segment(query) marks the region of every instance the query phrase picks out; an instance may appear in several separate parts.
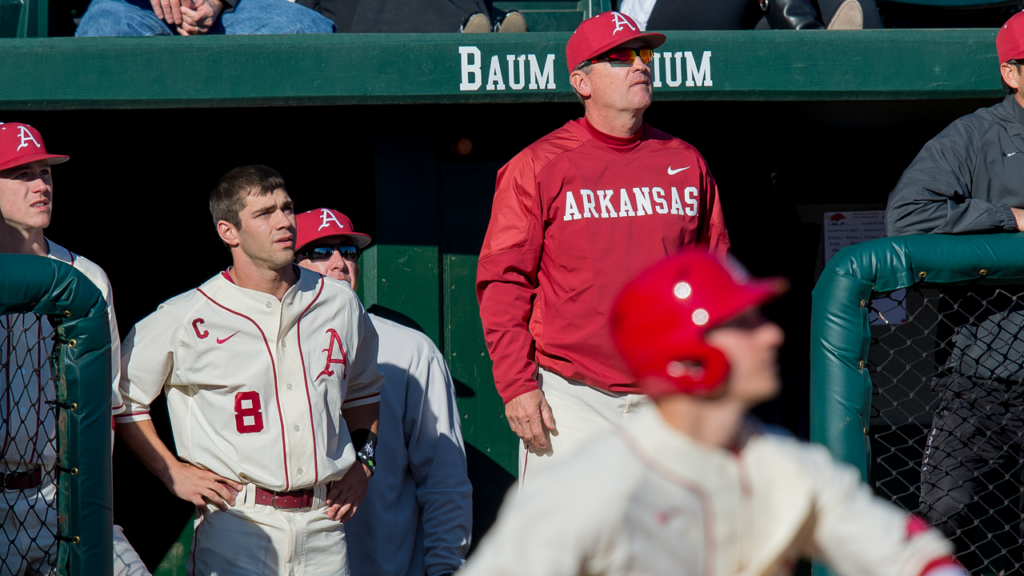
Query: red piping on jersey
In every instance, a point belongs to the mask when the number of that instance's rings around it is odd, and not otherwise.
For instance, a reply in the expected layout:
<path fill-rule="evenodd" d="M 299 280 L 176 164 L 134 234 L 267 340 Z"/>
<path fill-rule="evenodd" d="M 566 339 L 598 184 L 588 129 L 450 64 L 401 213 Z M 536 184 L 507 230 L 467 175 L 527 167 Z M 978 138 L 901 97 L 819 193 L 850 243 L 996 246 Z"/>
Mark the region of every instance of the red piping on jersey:
<path fill-rule="evenodd" d="M 310 428 L 313 438 L 314 462 L 314 485 L 318 483 L 319 476 L 318 469 L 318 462 L 316 446 L 316 435 L 308 380 L 301 343 L 301 321 L 302 319 L 321 295 L 324 285 L 324 279 L 321 277 L 319 290 L 313 300 L 304 310 L 297 320 L 296 329 L 300 359 L 307 396 L 307 403 L 309 407 L 310 421 Z"/>
<path fill-rule="evenodd" d="M 205 293 L 201 288 L 195 289 L 214 304 L 223 309 L 231 313 L 241 317 L 249 321 L 256 327 L 264 341 L 272 366 L 272 371 L 274 379 L 275 397 L 280 425 L 286 485 L 284 491 L 288 491 L 290 484 L 288 469 L 287 451 L 285 437 L 285 427 L 283 423 L 283 416 L 281 410 L 281 405 L 278 392 L 278 384 L 276 370 L 276 365 L 273 354 L 269 346 L 269 342 L 262 329 L 254 320 L 247 316 L 224 306 Z"/>
<path fill-rule="evenodd" d="M 658 462 L 648 458 L 634 438 L 621 428 L 618 435 L 632 448 L 633 455 L 645 466 L 657 474 L 691 492 L 696 495 L 704 512 L 705 542 L 705 555 L 706 559 L 704 574 L 710 576 L 715 573 L 713 569 L 714 563 L 714 536 L 715 532 L 714 519 L 714 511 L 711 498 L 703 488 L 687 479 L 678 475 Z"/>
<path fill-rule="evenodd" d="M 928 563 L 921 572 L 921 576 L 925 576 L 932 570 L 946 566 L 960 566 L 953 556 L 946 556 L 944 557 L 935 559 Z"/>
<path fill-rule="evenodd" d="M 369 395 L 345 400 L 342 404 L 345 404 L 356 401 L 375 397 L 380 396 L 380 392 Z"/>

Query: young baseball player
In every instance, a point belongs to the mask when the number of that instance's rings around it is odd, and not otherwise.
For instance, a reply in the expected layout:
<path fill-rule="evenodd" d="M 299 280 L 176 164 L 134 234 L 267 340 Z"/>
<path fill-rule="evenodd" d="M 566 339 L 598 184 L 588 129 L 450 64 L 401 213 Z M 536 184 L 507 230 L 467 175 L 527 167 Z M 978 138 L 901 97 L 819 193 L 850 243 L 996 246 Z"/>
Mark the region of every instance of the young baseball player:
<path fill-rule="evenodd" d="M 350 566 L 353 576 L 447 576 L 462 567 L 469 546 L 472 527 L 472 487 L 467 476 L 465 452 L 452 380 L 442 354 L 426 335 L 371 313 L 370 317 L 379 335 L 378 367 L 386 377 L 381 392 L 381 423 L 379 439 L 379 466 L 357 516 L 346 525 Z M 355 291 L 359 280 L 358 254 L 371 242 L 370 236 L 356 232 L 349 218 L 338 211 L 322 208 L 297 215 L 296 261 L 303 267 L 349 284 Z"/>
<path fill-rule="evenodd" d="M 627 420 L 645 400 L 632 376 L 616 355 L 605 327 L 611 302 L 628 277 L 685 246 L 701 244 L 714 253 L 725 254 L 730 246 L 716 183 L 706 162 L 696 148 L 643 122 L 643 114 L 652 102 L 650 61 L 654 50 L 666 40 L 663 34 L 642 32 L 630 17 L 610 11 L 584 21 L 569 40 L 566 49 L 570 82 L 585 107 L 585 114 L 535 142 L 510 161 L 498 174 L 492 212 L 477 269 L 477 292 L 487 346 L 493 361 L 494 379 L 511 428 L 520 438 L 519 482 L 527 491 L 533 474 L 595 435 Z"/>
<path fill-rule="evenodd" d="M 752 280 L 737 262 L 723 263 L 707 253 L 688 251 L 652 266 L 623 289 L 611 313 L 611 334 L 618 350 L 643 391 L 653 399 L 634 419 L 590 441 L 567 459 L 536 474 L 537 488 L 513 506 L 506 504 L 496 524 L 467 565 L 465 576 L 518 574 L 553 575 L 699 574 L 713 576 L 791 574 L 798 560 L 815 555 L 845 576 L 966 576 L 952 558 L 950 544 L 924 522 L 873 496 L 854 468 L 835 462 L 826 450 L 772 432 L 748 417 L 749 409 L 779 393 L 777 354 L 784 338 L 780 328 L 759 315 L 759 306 L 784 290 L 780 279 Z"/>
<path fill-rule="evenodd" d="M 49 573 L 57 559 L 57 512 L 54 502 L 56 492 L 54 464 L 57 458 L 54 441 L 56 430 L 55 412 L 44 402 L 56 400 L 56 393 L 48 360 L 53 329 L 44 317 L 33 314 L 0 316 L 0 386 L 4 387 L 0 406 L 3 459 L 0 463 L 0 479 L 4 492 L 0 502 L 3 529 L 0 538 L 0 574 Z M 50 225 L 53 201 L 52 166 L 68 161 L 68 156 L 49 154 L 39 131 L 23 123 L 0 123 L 0 253 L 36 255 L 64 262 L 74 267 L 94 283 L 106 299 L 111 340 L 112 408 L 115 415 L 124 409 L 117 387 L 120 373 L 119 338 L 110 283 L 100 266 L 46 239 L 43 231 Z M 125 537 L 119 526 L 113 526 L 115 576 L 137 576 L 150 574 Z"/>
<path fill-rule="evenodd" d="M 196 288 L 167 301 L 133 328 L 123 344 L 121 390 L 128 411 L 118 418 L 118 431 L 141 460 L 176 495 L 197 505 L 196 529 L 187 569 L 191 575 L 348 575 L 344 522 L 351 518 L 365 494 L 373 469 L 382 376 L 377 371 L 377 333 L 350 287 L 294 265 L 295 223 L 291 199 L 279 174 L 266 166 L 247 166 L 227 172 L 211 193 L 210 208 L 221 241 L 230 249 L 233 265 Z M 166 395 L 178 458 L 160 441 L 149 417 L 149 404 L 163 391 Z"/>

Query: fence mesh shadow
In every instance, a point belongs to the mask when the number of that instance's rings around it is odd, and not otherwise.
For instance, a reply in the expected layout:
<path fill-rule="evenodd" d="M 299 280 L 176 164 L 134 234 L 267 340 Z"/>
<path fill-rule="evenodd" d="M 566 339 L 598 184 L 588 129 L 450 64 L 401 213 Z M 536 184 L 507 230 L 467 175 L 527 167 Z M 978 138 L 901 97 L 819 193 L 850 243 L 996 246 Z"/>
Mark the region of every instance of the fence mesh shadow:
<path fill-rule="evenodd" d="M 1024 568 L 1024 547 L 1020 544 L 1024 520 L 1024 480 L 1021 462 L 1024 431 L 1024 286 L 982 287 L 921 285 L 871 301 L 872 311 L 888 324 L 872 325 L 869 364 L 873 390 L 869 435 L 872 454 L 870 480 L 877 494 L 922 517 L 949 536 L 957 546 L 958 559 L 974 574 L 1020 574 Z"/>

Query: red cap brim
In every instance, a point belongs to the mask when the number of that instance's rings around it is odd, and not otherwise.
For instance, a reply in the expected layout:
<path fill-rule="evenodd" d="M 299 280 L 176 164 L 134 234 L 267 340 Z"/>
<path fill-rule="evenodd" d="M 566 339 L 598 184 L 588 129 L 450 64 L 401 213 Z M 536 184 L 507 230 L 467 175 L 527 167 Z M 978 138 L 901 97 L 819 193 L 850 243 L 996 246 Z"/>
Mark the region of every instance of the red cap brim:
<path fill-rule="evenodd" d="M 4 170 L 26 164 L 41 160 L 49 160 L 49 165 L 59 164 L 69 160 L 70 156 L 57 155 L 42 153 L 18 156 L 9 160 L 0 163 L 0 170 Z"/>
<path fill-rule="evenodd" d="M 297 252 L 309 244 L 323 241 L 329 238 L 345 238 L 349 239 L 355 244 L 358 249 L 362 250 L 372 243 L 372 237 L 366 234 L 353 232 L 355 233 L 341 234 L 335 234 L 328 236 L 318 237 L 308 241 L 301 245 L 297 245 L 295 249 Z"/>

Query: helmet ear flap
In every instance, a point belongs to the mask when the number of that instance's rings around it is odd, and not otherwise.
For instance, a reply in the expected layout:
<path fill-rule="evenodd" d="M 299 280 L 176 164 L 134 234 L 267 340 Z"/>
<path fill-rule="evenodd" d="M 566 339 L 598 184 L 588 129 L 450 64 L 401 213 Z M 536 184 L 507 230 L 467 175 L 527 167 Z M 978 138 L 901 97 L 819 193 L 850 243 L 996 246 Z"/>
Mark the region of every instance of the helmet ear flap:
<path fill-rule="evenodd" d="M 666 374 L 683 393 L 704 396 L 709 396 L 715 394 L 726 380 L 730 370 L 729 362 L 721 351 L 708 345 L 702 341 L 687 347 L 687 357 L 684 361 L 694 363 L 700 366 L 687 369 L 683 363 L 679 361 L 670 362 L 666 368 Z"/>

